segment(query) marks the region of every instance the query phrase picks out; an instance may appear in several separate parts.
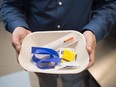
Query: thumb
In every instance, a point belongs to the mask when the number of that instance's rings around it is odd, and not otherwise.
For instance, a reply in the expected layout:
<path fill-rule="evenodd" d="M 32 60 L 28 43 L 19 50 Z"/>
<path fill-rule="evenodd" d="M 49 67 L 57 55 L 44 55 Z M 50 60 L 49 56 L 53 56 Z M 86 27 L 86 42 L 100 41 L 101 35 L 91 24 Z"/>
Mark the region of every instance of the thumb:
<path fill-rule="evenodd" d="M 15 29 L 12 34 L 12 44 L 18 54 L 20 53 L 22 42 L 24 38 L 25 38 L 27 34 L 31 33 L 31 32 L 22 27 L 19 27 L 15 28 Z"/>
<path fill-rule="evenodd" d="M 95 56 L 95 52 L 96 42 L 95 35 L 90 31 L 86 31 L 82 34 L 85 36 L 86 42 L 86 47 L 89 54 L 89 59 L 90 57 L 88 67 L 87 68 L 91 67 L 94 63 Z"/>
<path fill-rule="evenodd" d="M 88 31 L 87 30 L 84 34 L 86 41 L 86 48 L 89 54 L 91 54 L 94 48 L 94 44 L 93 37 L 92 37 L 90 32 Z"/>

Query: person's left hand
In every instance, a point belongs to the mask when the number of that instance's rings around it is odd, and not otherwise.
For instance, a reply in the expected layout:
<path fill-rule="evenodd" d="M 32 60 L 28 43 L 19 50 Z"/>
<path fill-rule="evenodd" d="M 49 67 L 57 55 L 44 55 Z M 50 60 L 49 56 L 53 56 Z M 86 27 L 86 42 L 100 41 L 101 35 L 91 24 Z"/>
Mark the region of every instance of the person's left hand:
<path fill-rule="evenodd" d="M 96 44 L 96 40 L 95 35 L 90 31 L 88 30 L 83 33 L 83 34 L 86 40 L 86 47 L 89 54 L 89 59 L 90 57 L 89 61 L 89 65 L 88 63 L 87 69 L 91 67 L 94 63 L 95 57 L 95 52 Z"/>

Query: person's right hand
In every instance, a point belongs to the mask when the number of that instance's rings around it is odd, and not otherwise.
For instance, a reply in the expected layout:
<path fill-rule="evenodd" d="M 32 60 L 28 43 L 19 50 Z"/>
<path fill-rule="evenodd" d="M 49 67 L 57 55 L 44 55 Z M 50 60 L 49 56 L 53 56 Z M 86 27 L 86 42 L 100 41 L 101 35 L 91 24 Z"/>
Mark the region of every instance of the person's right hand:
<path fill-rule="evenodd" d="M 30 33 L 32 33 L 30 31 L 22 27 L 18 27 L 13 31 L 12 36 L 12 44 L 16 51 L 18 55 L 16 56 L 18 56 L 20 52 L 23 39 Z"/>

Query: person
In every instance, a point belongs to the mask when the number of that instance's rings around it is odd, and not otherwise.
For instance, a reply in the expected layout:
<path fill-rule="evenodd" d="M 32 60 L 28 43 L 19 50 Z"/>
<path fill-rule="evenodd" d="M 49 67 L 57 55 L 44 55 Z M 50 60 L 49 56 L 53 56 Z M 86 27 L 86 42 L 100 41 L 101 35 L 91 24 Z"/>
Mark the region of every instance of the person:
<path fill-rule="evenodd" d="M 94 63 L 95 58 L 95 54 L 96 42 L 97 42 L 106 36 L 110 31 L 111 27 L 115 21 L 116 17 L 116 1 L 114 0 L 3 0 L 3 4 L 1 10 L 0 9 L 2 19 L 3 19 L 6 30 L 7 30 L 12 33 L 12 44 L 16 50 L 17 54 L 20 54 L 21 44 L 24 38 L 30 33 L 37 31 L 41 31 L 64 30 L 75 30 L 81 32 L 84 36 L 86 40 L 86 47 L 90 57 L 89 64 L 87 68 L 91 67 Z M 71 74 L 61 75 L 62 80 L 63 84 L 63 87 L 81 87 L 82 83 L 82 73 L 77 73 L 79 74 Z M 57 87 L 57 75 L 47 74 L 38 73 L 37 75 L 38 75 L 41 87 Z"/>

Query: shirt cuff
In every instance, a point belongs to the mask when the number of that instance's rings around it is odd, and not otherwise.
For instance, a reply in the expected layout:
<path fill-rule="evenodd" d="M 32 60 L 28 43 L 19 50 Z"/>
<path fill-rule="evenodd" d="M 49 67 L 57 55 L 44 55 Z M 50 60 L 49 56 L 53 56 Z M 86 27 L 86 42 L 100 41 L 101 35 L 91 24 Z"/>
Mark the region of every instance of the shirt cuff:
<path fill-rule="evenodd" d="M 87 24 L 84 28 L 83 26 L 82 32 L 88 30 L 92 31 L 94 34 L 96 38 L 96 40 L 97 42 L 107 35 L 108 33 L 104 36 L 104 34 L 102 34 L 106 31 L 103 31 L 102 26 L 99 25 L 95 23 L 91 23 Z"/>
<path fill-rule="evenodd" d="M 8 31 L 12 33 L 15 29 L 17 27 L 23 27 L 29 30 L 30 30 L 26 22 L 24 21 L 26 20 L 20 19 L 16 19 L 18 20 L 13 20 L 13 21 L 9 23 L 8 30 Z"/>

